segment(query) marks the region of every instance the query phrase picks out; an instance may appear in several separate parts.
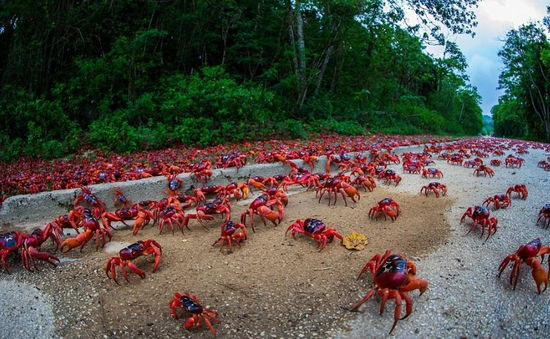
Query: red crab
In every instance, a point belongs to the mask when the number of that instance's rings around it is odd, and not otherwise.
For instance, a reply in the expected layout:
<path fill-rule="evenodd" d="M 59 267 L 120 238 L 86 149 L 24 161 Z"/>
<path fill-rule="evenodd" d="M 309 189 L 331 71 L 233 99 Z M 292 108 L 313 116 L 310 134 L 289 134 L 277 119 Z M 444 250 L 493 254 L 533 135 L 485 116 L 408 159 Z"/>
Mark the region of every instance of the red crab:
<path fill-rule="evenodd" d="M 435 168 L 431 167 L 430 168 L 424 169 L 422 173 L 422 177 L 427 179 L 427 178 L 431 177 L 433 178 L 438 177 L 436 178 L 441 178 L 443 177 L 443 173 L 439 170 Z"/>
<path fill-rule="evenodd" d="M 221 236 L 211 245 L 214 246 L 221 241 L 220 250 L 221 251 L 225 243 L 228 243 L 229 251 L 232 252 L 232 243 L 236 243 L 240 248 L 240 242 L 247 240 L 247 233 L 246 226 L 241 223 L 235 223 L 232 221 L 225 221 L 221 226 Z M 235 232 L 240 229 L 242 231 L 238 233 Z"/>
<path fill-rule="evenodd" d="M 33 271 L 31 264 L 35 269 L 39 269 L 36 265 L 35 259 L 44 261 L 56 266 L 59 259 L 55 256 L 47 252 L 41 252 L 40 249 L 41 245 L 49 239 L 52 239 L 59 247 L 60 241 L 61 229 L 52 223 L 48 223 L 44 229 L 35 229 L 31 234 L 27 234 L 14 231 L 8 233 L 0 234 L 0 259 L 4 269 L 9 275 L 9 273 L 5 259 L 12 252 L 16 253 L 21 248 L 21 256 L 24 267 L 29 271 Z"/>
<path fill-rule="evenodd" d="M 293 185 L 300 185 L 309 189 L 313 187 L 318 187 L 321 185 L 319 176 L 309 173 L 303 173 L 301 174 L 296 174 L 286 178 L 278 185 L 278 188 L 282 188 L 284 191 L 288 191 L 288 186 Z"/>
<path fill-rule="evenodd" d="M 285 236 L 291 229 L 293 238 L 295 238 L 296 233 L 301 233 L 306 235 L 316 240 L 317 242 L 317 247 L 320 247 L 320 251 L 326 247 L 327 242 L 329 243 L 333 241 L 334 237 L 336 237 L 342 241 L 344 240 L 341 235 L 337 233 L 336 229 L 332 227 L 328 228 L 325 223 L 318 219 L 312 218 L 308 218 L 302 221 L 298 219 L 292 224 L 287 228 Z"/>
<path fill-rule="evenodd" d="M 254 233 L 255 231 L 253 223 L 254 214 L 259 215 L 264 225 L 266 224 L 265 220 L 266 218 L 276 225 L 281 222 L 284 216 L 284 207 L 288 201 L 286 196 L 283 191 L 272 188 L 262 194 L 251 202 L 248 209 L 241 214 L 241 222 L 246 225 L 246 217 L 249 216 L 252 229 Z M 277 211 L 272 210 L 272 206 L 277 205 Z"/>
<path fill-rule="evenodd" d="M 539 212 L 539 216 L 537 220 L 537 224 L 542 218 L 543 223 L 543 227 L 544 225 L 547 229 L 550 223 L 550 204 L 545 204 L 541 209 Z"/>
<path fill-rule="evenodd" d="M 333 162 L 337 164 L 337 169 L 341 169 L 341 172 L 345 172 L 349 168 L 353 166 L 354 164 L 349 154 L 345 152 L 341 152 L 340 155 L 334 154 L 327 154 L 326 173 L 330 173 L 330 164 Z"/>
<path fill-rule="evenodd" d="M 272 186 L 277 186 L 278 184 L 277 180 L 273 177 L 254 176 L 256 177 L 254 177 L 250 178 L 247 183 L 255 188 L 265 191 L 268 187 L 265 185 Z"/>
<path fill-rule="evenodd" d="M 472 168 L 478 166 L 483 165 L 483 161 L 481 159 L 477 158 L 472 160 L 466 161 L 464 161 L 463 166 L 466 167 L 470 167 Z"/>
<path fill-rule="evenodd" d="M 516 192 L 519 197 L 524 200 L 527 198 L 528 194 L 527 188 L 526 185 L 522 184 L 516 184 L 516 185 L 509 187 L 506 193 L 511 199 L 512 192 Z"/>
<path fill-rule="evenodd" d="M 463 156 L 462 156 L 458 154 L 452 154 L 447 158 L 447 162 L 452 164 L 455 165 L 459 165 L 461 166 L 463 162 Z"/>
<path fill-rule="evenodd" d="M 376 205 L 369 210 L 369 215 L 372 219 L 374 217 L 378 218 L 379 214 L 382 213 L 386 219 L 388 215 L 394 222 L 399 215 L 401 210 L 399 203 L 390 198 L 383 199 Z"/>
<path fill-rule="evenodd" d="M 505 162 L 505 166 L 508 167 L 513 167 L 515 166 L 521 168 L 522 164 L 523 164 L 524 160 L 523 158 L 516 157 L 512 155 L 510 155 L 506 157 Z"/>
<path fill-rule="evenodd" d="M 376 183 L 375 178 L 369 175 L 363 174 L 361 175 L 360 175 L 352 181 L 352 185 L 362 187 L 363 187 L 366 193 L 367 189 L 371 192 L 376 188 Z"/>
<path fill-rule="evenodd" d="M 147 224 L 150 220 L 154 218 L 153 214 L 147 210 L 135 207 L 131 208 L 122 208 L 115 211 L 114 213 L 110 212 L 106 212 L 101 215 L 101 220 L 103 225 L 107 229 L 111 227 L 111 223 L 115 221 L 120 222 L 127 226 L 129 225 L 125 221 L 131 220 L 135 220 L 134 226 L 133 228 L 135 232 L 134 236 L 140 228 Z"/>
<path fill-rule="evenodd" d="M 171 311 L 175 319 L 179 319 L 177 312 L 177 307 L 182 307 L 186 311 L 192 314 L 192 316 L 188 318 L 184 325 L 185 329 L 197 328 L 199 327 L 202 319 L 208 327 L 213 335 L 216 336 L 216 331 L 209 320 L 213 320 L 218 323 L 221 322 L 214 316 L 218 316 L 217 312 L 211 309 L 203 308 L 200 304 L 200 302 L 196 296 L 191 296 L 187 291 L 182 295 L 176 291 L 175 296 L 170 302 Z"/>
<path fill-rule="evenodd" d="M 519 279 L 522 264 L 525 263 L 532 268 L 532 275 L 537 285 L 537 288 L 539 295 L 547 289 L 549 281 L 549 274 L 542 267 L 541 263 L 538 259 L 539 256 L 543 262 L 545 255 L 550 253 L 550 247 L 548 246 L 543 247 L 539 237 L 526 244 L 520 246 L 516 252 L 507 256 L 502 262 L 499 267 L 499 272 L 498 277 L 500 277 L 504 270 L 511 261 L 513 264 L 510 276 L 510 284 L 513 284 L 514 291 Z M 541 292 L 541 284 L 545 285 L 543 290 Z"/>
<path fill-rule="evenodd" d="M 179 203 L 182 209 L 186 209 L 191 207 L 193 206 L 197 206 L 199 201 L 198 201 L 197 197 L 191 195 L 183 194 L 179 194 L 173 196 L 168 199 L 168 203 Z"/>
<path fill-rule="evenodd" d="M 488 209 L 483 206 L 476 206 L 472 207 L 469 207 L 466 212 L 462 215 L 460 223 L 462 223 L 466 217 L 470 217 L 474 221 L 472 226 L 467 233 L 468 235 L 478 224 L 482 226 L 482 230 L 480 238 L 483 237 L 484 232 L 487 225 L 488 227 L 488 234 L 486 239 L 487 240 L 491 234 L 496 232 L 497 230 L 498 219 L 495 217 L 490 217 L 490 213 Z"/>
<path fill-rule="evenodd" d="M 216 162 L 216 166 L 217 168 L 221 168 L 236 167 L 237 172 L 238 174 L 238 170 L 246 164 L 248 159 L 248 155 L 242 154 L 238 151 L 234 151 L 233 153 L 221 155 L 217 161 Z"/>
<path fill-rule="evenodd" d="M 488 207 L 492 202 L 494 205 L 494 209 L 498 209 L 502 208 L 502 209 L 506 208 L 511 204 L 511 200 L 509 196 L 504 194 L 497 194 L 497 195 L 487 198 L 483 203 L 484 206 Z"/>
<path fill-rule="evenodd" d="M 492 166 L 499 167 L 501 164 L 501 160 L 496 159 L 492 159 L 491 161 L 490 159 L 490 165 Z"/>
<path fill-rule="evenodd" d="M 68 213 L 52 219 L 53 220 L 49 222 L 52 223 L 54 227 L 61 230 L 66 228 L 70 228 L 74 229 L 78 234 L 80 232 L 76 226 L 76 225 L 71 224 L 71 220 L 70 222 Z"/>
<path fill-rule="evenodd" d="M 204 186 L 206 182 L 213 174 L 211 170 L 210 170 L 212 165 L 210 159 L 206 158 L 201 161 L 201 162 L 193 164 L 189 169 L 189 172 L 190 170 L 192 176 L 201 181 L 202 185 Z"/>
<path fill-rule="evenodd" d="M 84 227 L 84 232 L 78 234 L 77 237 L 65 239 L 61 244 L 60 248 L 64 254 L 76 247 L 80 246 L 80 251 L 82 251 L 84 247 L 95 235 L 96 241 L 96 251 L 99 247 L 99 236 L 102 236 L 102 246 L 104 246 L 106 242 L 105 235 L 107 235 L 110 241 L 112 237 L 107 227 L 102 228 L 97 218 L 93 215 L 92 211 L 82 206 L 78 206 L 69 213 L 68 217 L 71 224 L 75 228 Z M 66 250 L 63 249 L 67 246 Z"/>
<path fill-rule="evenodd" d="M 390 162 L 394 164 L 399 164 L 401 163 L 398 155 L 391 153 L 384 152 L 386 153 L 382 153 L 381 158 L 383 161 Z"/>
<path fill-rule="evenodd" d="M 288 175 L 290 176 L 294 175 L 305 174 L 311 174 L 311 172 L 302 166 L 298 166 L 297 164 L 292 161 L 287 161 L 286 164 L 288 164 L 291 168 Z"/>
<path fill-rule="evenodd" d="M 205 194 L 216 194 L 223 190 L 224 188 L 223 186 L 215 185 L 208 185 L 200 188 L 196 188 L 193 192 L 193 196 L 197 198 L 197 201 L 202 203 L 206 202 L 206 198 Z"/>
<path fill-rule="evenodd" d="M 199 222 L 202 226 L 206 228 L 206 225 L 204 224 L 204 220 L 212 220 L 214 214 L 222 214 L 227 222 L 230 220 L 231 208 L 227 201 L 225 199 L 217 198 L 211 203 L 205 203 L 200 205 L 196 207 L 196 215 Z"/>
<path fill-rule="evenodd" d="M 333 177 L 326 180 L 317 190 L 317 194 L 319 194 L 319 202 L 320 202 L 325 192 L 328 192 L 329 204 L 330 206 L 332 194 L 334 194 L 334 204 L 336 204 L 338 192 L 341 194 L 346 206 L 347 206 L 347 202 L 346 195 L 355 203 L 360 199 L 360 195 L 356 188 L 350 184 L 342 180 L 337 177 Z M 355 198 L 357 195 L 357 201 Z"/>
<path fill-rule="evenodd" d="M 225 186 L 218 192 L 217 196 L 223 198 L 224 198 L 232 196 L 237 200 L 243 199 L 247 199 L 249 192 L 248 184 L 245 182 L 239 183 L 235 182 L 233 182 Z"/>
<path fill-rule="evenodd" d="M 166 176 L 167 180 L 168 186 L 164 191 L 163 193 L 168 195 L 171 196 L 181 194 L 177 191 L 183 186 L 183 182 L 181 179 L 177 178 L 177 174 L 171 174 Z"/>
<path fill-rule="evenodd" d="M 132 261 L 133 260 L 145 255 L 145 256 L 153 254 L 155 258 L 155 261 L 152 273 L 156 271 L 160 263 L 162 255 L 162 247 L 158 242 L 152 239 L 148 239 L 144 241 L 138 241 L 119 251 L 119 257 L 112 257 L 108 259 L 105 271 L 108 277 L 113 279 L 118 284 L 116 273 L 116 267 L 120 267 L 123 277 L 129 282 L 127 273 L 124 267 L 128 266 L 132 271 L 143 279 L 145 276 L 145 272 L 137 267 Z"/>
<path fill-rule="evenodd" d="M 484 175 L 489 175 L 489 177 L 493 177 L 494 175 L 494 171 L 490 168 L 485 165 L 480 165 L 479 167 L 474 170 L 474 175 L 478 176 L 482 173 L 486 174 Z"/>
<path fill-rule="evenodd" d="M 432 191 L 435 195 L 438 198 L 441 190 L 443 196 L 445 196 L 447 192 L 447 186 L 438 182 L 432 182 L 427 185 L 428 186 L 423 186 L 420 191 L 420 193 L 424 192 L 427 197 L 429 191 Z"/>
<path fill-rule="evenodd" d="M 404 162 L 403 166 L 403 170 L 405 173 L 414 174 L 421 174 L 423 170 L 423 165 L 420 163 L 416 164 L 418 165 L 412 164 L 405 164 Z"/>
<path fill-rule="evenodd" d="M 75 210 L 79 205 L 80 202 L 84 202 L 93 208 L 92 212 L 93 212 L 94 217 L 99 218 L 102 213 L 105 212 L 105 203 L 100 199 L 94 195 L 88 187 L 84 186 L 81 189 L 81 194 L 75 198 L 74 203 Z"/>
<path fill-rule="evenodd" d="M 385 304 L 388 299 L 395 299 L 396 308 L 394 314 L 394 322 L 389 333 L 391 334 L 399 320 L 407 318 L 412 312 L 412 299 L 406 292 L 415 290 L 419 290 L 421 295 L 428 289 L 428 282 L 423 279 L 416 278 L 416 267 L 413 262 L 405 260 L 401 255 L 392 254 L 388 248 L 383 256 L 377 254 L 370 259 L 360 273 L 358 278 L 368 270 L 374 275 L 373 281 L 374 285 L 370 291 L 350 310 L 357 311 L 360 306 L 366 302 L 373 296 L 375 292 L 382 298 L 380 309 L 380 314 L 384 313 Z M 406 308 L 406 313 L 404 317 L 400 318 L 403 298 L 405 300 Z"/>
<path fill-rule="evenodd" d="M 159 214 L 157 219 L 160 219 L 159 226 L 160 233 L 162 233 L 163 229 L 166 224 L 172 229 L 173 235 L 175 231 L 174 223 L 178 225 L 183 235 L 183 228 L 185 227 L 189 230 L 188 224 L 190 219 L 197 219 L 197 215 L 195 214 L 186 213 L 179 205 L 175 204 L 168 204 Z M 212 219 L 212 216 L 206 216 L 202 219 L 208 220 Z M 201 223 L 202 226 L 206 228 L 206 226 Z"/>
<path fill-rule="evenodd" d="M 390 184 L 392 180 L 393 181 L 394 181 L 396 187 L 402 179 L 394 170 L 388 169 L 383 171 L 382 171 L 378 174 L 378 178 L 381 179 L 383 178 L 385 184 Z"/>
<path fill-rule="evenodd" d="M 115 198 L 113 203 L 113 207 L 117 208 L 117 205 L 122 204 L 122 208 L 128 208 L 132 206 L 132 203 L 130 199 L 126 198 L 126 196 L 124 195 L 122 190 L 118 187 L 117 187 L 113 190 L 115 190 Z"/>
<path fill-rule="evenodd" d="M 317 156 L 313 155 L 308 152 L 300 152 L 299 154 L 300 158 L 304 161 L 304 164 L 308 164 L 310 166 L 311 170 L 312 172 L 314 168 L 314 163 L 318 161 L 318 160 Z"/>

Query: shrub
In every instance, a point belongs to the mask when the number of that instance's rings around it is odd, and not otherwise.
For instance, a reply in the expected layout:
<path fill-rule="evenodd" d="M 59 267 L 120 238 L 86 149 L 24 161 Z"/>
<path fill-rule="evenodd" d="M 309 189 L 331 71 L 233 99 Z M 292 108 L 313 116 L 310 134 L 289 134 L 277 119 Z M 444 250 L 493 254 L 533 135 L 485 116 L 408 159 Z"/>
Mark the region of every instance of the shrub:
<path fill-rule="evenodd" d="M 222 141 L 219 137 L 219 130 L 214 125 L 214 121 L 209 118 L 200 117 L 196 118 L 187 118 L 181 119 L 181 121 L 175 128 L 174 134 L 176 138 L 184 144 L 203 146 L 205 146 L 217 143 L 221 143 Z"/>
<path fill-rule="evenodd" d="M 145 136 L 139 133 L 139 131 L 128 123 L 128 116 L 126 111 L 119 110 L 110 115 L 105 115 L 92 123 L 89 128 L 89 141 L 93 147 L 127 153 L 139 150 L 141 145 L 146 143 Z"/>
<path fill-rule="evenodd" d="M 17 138 L 11 141 L 8 136 L 4 134 L 0 134 L 0 161 L 5 162 L 12 162 L 16 159 L 22 155 L 21 153 L 23 146 L 23 141 L 21 138 Z"/>
<path fill-rule="evenodd" d="M 300 121 L 292 119 L 286 119 L 286 120 L 279 122 L 275 124 L 275 129 L 277 136 L 277 138 L 282 139 L 302 139 L 306 137 L 307 133 L 303 125 Z"/>

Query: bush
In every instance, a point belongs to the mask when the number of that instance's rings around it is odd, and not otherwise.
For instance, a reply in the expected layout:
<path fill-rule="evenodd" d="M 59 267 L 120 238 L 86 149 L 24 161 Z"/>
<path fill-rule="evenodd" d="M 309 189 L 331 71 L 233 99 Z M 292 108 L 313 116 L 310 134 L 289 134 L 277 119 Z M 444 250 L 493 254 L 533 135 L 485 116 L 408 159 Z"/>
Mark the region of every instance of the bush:
<path fill-rule="evenodd" d="M 307 133 L 303 125 L 300 121 L 292 119 L 286 119 L 286 120 L 276 123 L 275 128 L 276 133 L 278 139 L 302 139 L 306 137 Z"/>
<path fill-rule="evenodd" d="M 8 136 L 4 134 L 0 134 L 0 161 L 5 162 L 12 162 L 16 159 L 22 155 L 21 151 L 23 147 L 23 141 L 21 138 L 17 138 L 11 141 Z"/>
<path fill-rule="evenodd" d="M 146 137 L 139 132 L 138 129 L 132 126 L 128 122 L 128 116 L 126 111 L 119 110 L 110 115 L 105 115 L 92 123 L 89 128 L 89 142 L 93 145 L 91 146 L 107 150 L 113 150 L 119 152 L 127 153 L 139 150 L 142 145 L 146 143 Z"/>
<path fill-rule="evenodd" d="M 219 137 L 219 130 L 215 127 L 212 119 L 201 117 L 196 118 L 184 118 L 175 128 L 174 134 L 183 144 L 204 146 L 224 142 Z"/>
<path fill-rule="evenodd" d="M 327 132 L 348 135 L 363 135 L 366 133 L 366 129 L 355 121 L 348 120 L 342 121 L 337 121 L 333 119 L 328 119 L 324 120 L 316 120 L 309 124 L 307 130 L 308 133 L 318 133 Z"/>
<path fill-rule="evenodd" d="M 274 94 L 258 85 L 253 83 L 239 83 L 224 71 L 221 66 L 202 68 L 202 74 L 196 73 L 187 78 L 179 74 L 162 79 L 167 86 L 165 92 L 159 94 L 161 111 L 166 119 L 185 125 L 190 123 L 191 119 L 203 118 L 209 120 L 219 134 L 227 134 L 221 129 L 238 127 L 244 136 L 251 131 L 264 125 L 272 115 L 271 108 Z M 197 140 L 201 138 L 191 137 L 190 140 Z M 182 134 L 183 139 L 189 139 Z"/>

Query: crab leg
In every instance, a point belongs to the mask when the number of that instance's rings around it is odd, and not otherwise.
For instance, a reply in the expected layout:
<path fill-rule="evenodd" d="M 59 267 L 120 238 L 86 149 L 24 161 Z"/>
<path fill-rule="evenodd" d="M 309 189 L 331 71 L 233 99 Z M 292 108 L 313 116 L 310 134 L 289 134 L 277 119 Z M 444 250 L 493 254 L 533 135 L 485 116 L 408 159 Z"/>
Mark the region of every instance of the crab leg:
<path fill-rule="evenodd" d="M 406 319 L 412 312 L 412 300 L 408 294 L 404 293 L 400 293 L 400 294 L 404 300 L 405 298 L 406 306 L 406 312 L 405 316 L 401 318 L 401 320 Z"/>
<path fill-rule="evenodd" d="M 395 299 L 396 309 L 395 307 L 394 318 L 394 322 L 390 331 L 389 334 L 391 334 L 400 318 L 402 303 L 402 299 L 400 294 L 396 291 L 392 291 L 390 298 Z"/>
<path fill-rule="evenodd" d="M 354 312 L 355 311 L 363 304 L 369 300 L 373 295 L 375 291 L 378 287 L 379 286 L 375 285 L 373 287 L 364 298 L 357 303 L 350 311 Z"/>
<path fill-rule="evenodd" d="M 30 268 L 30 261 L 33 265 L 38 271 L 38 268 L 36 264 L 35 259 L 37 259 L 48 262 L 54 266 L 57 266 L 56 260 L 57 262 L 61 261 L 55 256 L 47 252 L 41 252 L 33 247 L 27 247 L 22 252 L 22 257 L 24 265 L 29 271 L 33 271 Z"/>

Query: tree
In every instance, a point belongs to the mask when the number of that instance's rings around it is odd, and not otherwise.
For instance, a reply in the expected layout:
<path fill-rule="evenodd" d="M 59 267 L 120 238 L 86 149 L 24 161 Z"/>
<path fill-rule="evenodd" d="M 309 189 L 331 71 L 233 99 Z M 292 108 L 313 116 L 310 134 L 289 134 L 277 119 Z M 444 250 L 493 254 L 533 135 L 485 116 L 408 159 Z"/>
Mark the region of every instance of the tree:
<path fill-rule="evenodd" d="M 516 100 L 506 95 L 499 98 L 499 103 L 491 108 L 491 112 L 493 116 L 495 135 L 501 137 L 524 137 L 526 133 L 526 125 L 524 117 L 524 112 Z"/>
<path fill-rule="evenodd" d="M 441 31 L 445 25 L 453 33 L 471 33 L 476 21 L 471 10 L 479 0 L 268 0 L 188 1 L 110 0 L 88 1 L 0 0 L 0 86 L 3 94 L 0 100 L 0 159 L 3 149 L 37 149 L 37 145 L 59 145 L 70 151 L 81 141 L 121 151 L 160 147 L 169 140 L 204 144 L 285 133 L 284 125 L 293 125 L 291 136 L 303 136 L 307 130 L 361 133 L 367 128 L 375 132 L 394 133 L 474 133 L 477 125 L 475 96 L 458 93 L 467 87 L 465 58 L 455 44 L 447 42 L 444 59 L 437 60 L 423 51 L 426 41 L 445 42 Z M 418 22 L 411 25 L 405 13 L 417 14 Z M 51 116 L 63 123 L 50 123 Z"/>
<path fill-rule="evenodd" d="M 499 78 L 500 88 L 504 89 L 507 96 L 506 101 L 515 100 L 517 105 L 525 112 L 525 118 L 531 133 L 536 137 L 550 140 L 550 65 L 544 61 L 550 50 L 550 44 L 540 24 L 530 23 L 507 33 L 504 47 L 499 51 L 499 55 L 503 62 L 504 68 Z"/>
<path fill-rule="evenodd" d="M 297 99 L 298 111 L 302 108 L 309 92 L 318 93 L 327 67 L 335 50 L 340 47 L 344 40 L 343 36 L 356 22 L 355 17 L 365 26 L 376 28 L 380 24 L 392 26 L 392 29 L 405 25 L 410 33 L 424 32 L 422 38 L 427 41 L 434 41 L 441 44 L 446 43 L 441 26 L 445 26 L 454 34 L 473 34 L 472 30 L 477 24 L 472 8 L 477 5 L 478 0 L 362 0 L 358 1 L 346 0 L 310 0 L 298 1 L 286 0 L 289 13 L 289 39 L 293 56 L 293 67 L 299 85 Z M 419 23 L 413 26 L 407 25 L 407 19 L 404 11 L 408 8 L 418 16 Z M 312 28 L 323 36 L 322 43 L 316 44 L 308 38 L 308 28 Z M 461 54 L 456 45 L 448 44 L 449 54 Z"/>

